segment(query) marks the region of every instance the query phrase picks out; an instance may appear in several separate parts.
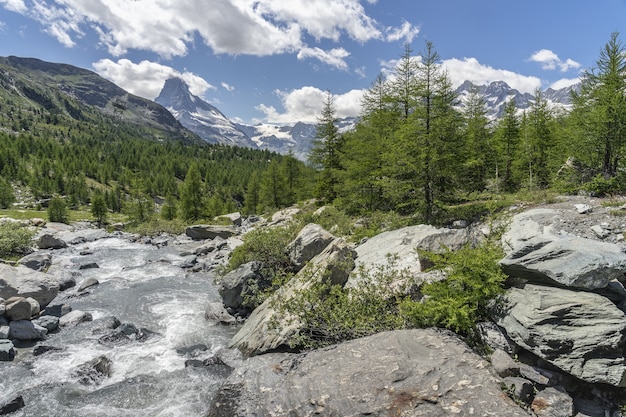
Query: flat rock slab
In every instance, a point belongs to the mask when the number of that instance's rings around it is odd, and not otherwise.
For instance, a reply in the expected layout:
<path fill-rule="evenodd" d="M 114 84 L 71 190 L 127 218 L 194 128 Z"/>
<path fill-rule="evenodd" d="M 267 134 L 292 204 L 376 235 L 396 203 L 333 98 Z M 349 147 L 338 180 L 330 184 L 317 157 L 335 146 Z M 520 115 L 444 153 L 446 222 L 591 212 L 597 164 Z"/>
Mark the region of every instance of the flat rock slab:
<path fill-rule="evenodd" d="M 385 332 L 322 349 L 300 354 L 280 353 L 265 354 L 248 359 L 230 375 L 218 392 L 207 417 L 285 416 L 294 417 L 318 415 L 323 416 L 430 416 L 471 415 L 507 417 L 528 415 L 501 391 L 499 380 L 492 374 L 488 363 L 469 349 L 460 339 L 448 332 L 432 329 L 416 329 Z"/>
<path fill-rule="evenodd" d="M 194 225 L 186 228 L 185 232 L 187 236 L 194 240 L 198 240 L 215 239 L 217 236 L 223 239 L 227 239 L 237 234 L 236 229 L 231 226 L 203 225 Z"/>

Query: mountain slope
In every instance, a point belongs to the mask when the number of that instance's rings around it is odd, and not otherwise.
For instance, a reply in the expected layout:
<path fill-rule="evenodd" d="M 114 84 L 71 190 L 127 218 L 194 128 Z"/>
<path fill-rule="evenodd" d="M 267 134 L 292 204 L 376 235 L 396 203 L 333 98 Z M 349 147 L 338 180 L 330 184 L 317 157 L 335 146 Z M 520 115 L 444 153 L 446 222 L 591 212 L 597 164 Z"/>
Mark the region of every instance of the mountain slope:
<path fill-rule="evenodd" d="M 115 116 L 123 121 L 148 128 L 161 137 L 182 137 L 193 142 L 197 141 L 196 137 L 185 129 L 166 109 L 156 103 L 131 94 L 111 82 L 88 70 L 65 64 L 46 62 L 38 59 L 10 56 L 0 58 L 0 96 L 5 102 L 9 101 L 33 108 L 41 108 L 52 115 L 64 114 L 78 120 L 93 117 L 92 111 L 109 116 Z"/>

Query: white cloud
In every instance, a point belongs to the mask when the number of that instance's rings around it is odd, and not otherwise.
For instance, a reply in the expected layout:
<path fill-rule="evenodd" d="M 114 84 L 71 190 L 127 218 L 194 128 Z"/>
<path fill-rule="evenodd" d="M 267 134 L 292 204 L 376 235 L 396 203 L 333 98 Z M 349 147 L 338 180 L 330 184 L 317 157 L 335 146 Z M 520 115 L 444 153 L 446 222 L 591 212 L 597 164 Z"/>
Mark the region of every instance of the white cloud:
<path fill-rule="evenodd" d="M 287 53 L 297 53 L 310 54 L 312 49 L 304 41 L 307 34 L 319 40 L 328 39 L 339 42 L 344 35 L 362 43 L 376 39 L 409 39 L 418 32 L 407 21 L 397 28 L 387 28 L 383 34 L 377 21 L 367 14 L 360 0 L 212 0 L 209 7 L 205 0 L 133 0 L 0 0 L 0 4 L 6 8 L 28 16 L 43 24 L 46 31 L 64 45 L 70 47 L 75 45 L 77 39 L 84 35 L 84 30 L 93 29 L 99 38 L 100 44 L 116 57 L 122 56 L 132 49 L 154 52 L 165 58 L 186 55 L 197 36 L 217 54 L 244 54 L 260 56 Z M 336 55 L 330 54 L 335 60 L 323 61 L 335 66 L 341 62 Z"/>
<path fill-rule="evenodd" d="M 580 82 L 582 80 L 579 78 L 568 79 L 564 78 L 557 81 L 551 84 L 549 87 L 555 90 L 558 90 L 564 88 L 570 87 Z"/>
<path fill-rule="evenodd" d="M 191 92 L 196 95 L 201 96 L 209 89 L 214 89 L 215 87 L 211 85 L 202 78 L 190 72 L 186 72 L 182 73 L 170 67 L 145 60 L 137 64 L 127 59 L 121 59 L 116 62 L 108 59 L 103 59 L 94 63 L 93 67 L 98 74 L 114 83 L 133 94 L 152 100 L 158 96 L 165 82 L 168 78 L 177 77 L 183 79 L 189 87 Z"/>
<path fill-rule="evenodd" d="M 546 49 L 541 49 L 533 54 L 529 59 L 531 61 L 536 62 L 541 64 L 543 70 L 556 70 L 557 68 L 562 72 L 566 72 L 571 69 L 575 69 L 580 68 L 581 65 L 577 62 L 571 59 L 567 59 L 563 61 L 559 58 L 557 54 L 550 50 Z"/>
<path fill-rule="evenodd" d="M 483 85 L 495 81 L 503 81 L 513 88 L 523 93 L 533 93 L 535 89 L 541 87 L 541 80 L 533 76 L 527 76 L 507 70 L 498 69 L 479 63 L 477 59 L 473 58 L 465 58 L 461 60 L 455 58 L 444 60 L 442 64 L 448 72 L 454 88 L 460 86 L 464 81 L 468 80 L 477 85 Z"/>
<path fill-rule="evenodd" d="M 348 57 L 351 54 L 343 48 L 335 48 L 328 51 L 323 50 L 320 48 L 317 47 L 313 48 L 304 48 L 299 51 L 297 57 L 300 61 L 307 58 L 314 58 L 330 66 L 336 67 L 341 70 L 348 70 L 348 65 L 344 58 Z"/>
<path fill-rule="evenodd" d="M 401 40 L 403 40 L 407 43 L 411 43 L 415 37 L 419 34 L 420 28 L 412 25 L 408 22 L 404 21 L 401 27 L 391 27 L 386 29 L 386 41 L 391 42 Z"/>
<path fill-rule="evenodd" d="M 299 121 L 312 123 L 316 123 L 322 111 L 327 92 L 312 86 L 306 86 L 299 89 L 295 89 L 287 92 L 279 90 L 275 92 L 279 97 L 283 108 L 282 112 L 278 110 L 273 106 L 261 104 L 255 108 L 266 115 L 260 120 L 254 120 L 257 122 L 264 122 L 280 124 L 292 124 Z M 337 117 L 341 118 L 352 116 L 359 116 L 361 109 L 361 99 L 363 94 L 363 90 L 351 90 L 346 93 L 338 95 L 333 95 L 334 103 Z"/>
<path fill-rule="evenodd" d="M 223 82 L 221 84 L 222 88 L 223 88 L 228 91 L 231 92 L 235 90 L 235 87 L 228 84 L 229 83 Z"/>

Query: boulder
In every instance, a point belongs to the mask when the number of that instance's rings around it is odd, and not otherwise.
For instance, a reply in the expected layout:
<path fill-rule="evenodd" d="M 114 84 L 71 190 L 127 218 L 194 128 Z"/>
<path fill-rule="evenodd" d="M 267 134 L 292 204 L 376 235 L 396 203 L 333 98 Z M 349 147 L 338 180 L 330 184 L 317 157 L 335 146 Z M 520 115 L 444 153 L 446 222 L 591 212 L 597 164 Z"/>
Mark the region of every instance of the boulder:
<path fill-rule="evenodd" d="M 316 415 L 327 416 L 427 416 L 432 417 L 456 415 L 528 416 L 525 412 L 501 391 L 499 379 L 490 372 L 488 363 L 474 353 L 457 337 L 448 332 L 434 329 L 416 329 L 385 332 L 322 349 L 299 354 L 287 353 L 270 353 L 250 358 L 232 372 L 216 394 L 207 417 L 243 417 L 253 416 L 300 417 Z"/>
<path fill-rule="evenodd" d="M 90 313 L 79 310 L 74 310 L 60 317 L 59 324 L 60 327 L 75 326 L 83 322 L 90 321 L 92 320 L 92 316 Z"/>
<path fill-rule="evenodd" d="M 223 239 L 227 239 L 232 236 L 236 235 L 236 231 L 234 227 L 230 226 L 204 225 L 194 225 L 186 228 L 185 232 L 187 236 L 194 240 L 200 240 L 213 239 L 219 237 Z"/>
<path fill-rule="evenodd" d="M 223 219 L 226 220 L 231 223 L 235 226 L 241 226 L 242 224 L 242 217 L 241 213 L 237 212 L 233 212 L 235 213 L 230 213 L 221 215 L 214 218 L 216 219 L 213 220 L 219 220 Z"/>
<path fill-rule="evenodd" d="M 518 347 L 499 326 L 492 322 L 481 322 L 477 324 L 477 330 L 480 337 L 481 341 L 494 350 L 501 350 L 509 354 L 516 354 Z"/>
<path fill-rule="evenodd" d="M 59 318 L 54 316 L 45 315 L 31 321 L 36 325 L 40 326 L 44 328 L 49 332 L 57 331 L 59 327 Z"/>
<path fill-rule="evenodd" d="M 518 377 L 505 377 L 503 383 L 506 392 L 515 400 L 519 400 L 525 403 L 529 403 L 531 398 L 534 393 L 534 386 L 531 382 L 526 379 Z"/>
<path fill-rule="evenodd" d="M 25 256 L 18 260 L 18 264 L 25 266 L 36 271 L 43 271 L 47 269 L 52 263 L 52 257 L 50 253 L 36 252 Z"/>
<path fill-rule="evenodd" d="M 307 267 L 301 270 L 298 274 L 255 309 L 239 331 L 231 340 L 230 347 L 235 347 L 241 350 L 245 355 L 254 355 L 274 350 L 280 347 L 288 346 L 291 339 L 302 327 L 301 323 L 294 317 L 283 312 L 279 312 L 275 309 L 277 302 L 288 305 L 290 300 L 295 298 L 298 292 L 309 289 L 313 284 L 322 282 L 337 285 L 344 285 L 353 266 L 354 253 L 345 240 L 338 238 L 329 244 L 325 250 L 310 261 Z"/>
<path fill-rule="evenodd" d="M 8 323 L 6 323 L 6 324 L 0 323 L 0 340 L 3 339 L 7 339 L 9 338 L 10 330 Z"/>
<path fill-rule="evenodd" d="M 492 353 L 491 358 L 491 363 L 494 370 L 500 377 L 509 377 L 518 376 L 520 371 L 520 366 L 505 352 L 499 349 L 497 349 Z"/>
<path fill-rule="evenodd" d="M 511 339 L 520 346 L 568 373 L 590 383 L 604 383 L 616 386 L 626 386 L 626 367 L 623 348 L 626 317 L 610 300 L 597 294 L 528 284 L 523 288 L 511 288 L 503 298 L 503 303 L 499 308 L 497 324 L 504 328 Z"/>
<path fill-rule="evenodd" d="M 532 402 L 531 408 L 537 417 L 571 417 L 574 413 L 574 403 L 572 398 L 561 388 L 549 387 L 538 392 Z"/>
<path fill-rule="evenodd" d="M 242 265 L 225 275 L 219 280 L 218 287 L 218 291 L 226 308 L 231 309 L 239 313 L 244 307 L 244 298 L 248 295 L 252 294 L 252 287 L 256 287 L 261 290 L 269 286 L 271 282 L 263 277 L 261 273 L 262 263 L 256 261 L 252 261 Z"/>
<path fill-rule="evenodd" d="M 6 302 L 6 310 L 4 315 L 7 319 L 11 321 L 16 320 L 28 320 L 32 317 L 33 313 L 33 306 L 30 301 L 23 297 L 10 297 Z"/>
<path fill-rule="evenodd" d="M 104 379 L 110 377 L 112 362 L 108 357 L 102 355 L 78 366 L 78 367 L 72 374 L 73 377 L 77 378 L 80 383 L 84 385 L 90 385 L 99 384 Z"/>
<path fill-rule="evenodd" d="M 23 397 L 20 395 L 10 401 L 2 404 L 0 404 L 0 415 L 8 415 L 13 413 L 26 406 Z"/>
<path fill-rule="evenodd" d="M 203 255 L 207 255 L 207 254 L 223 248 L 227 245 L 227 241 L 219 237 L 217 237 L 212 240 L 205 243 L 197 247 L 193 250 L 193 254 L 200 256 Z"/>
<path fill-rule="evenodd" d="M 109 235 L 106 230 L 98 228 L 91 228 L 91 225 L 85 225 L 84 228 L 80 228 L 77 230 L 71 230 L 59 232 L 57 235 L 58 237 L 68 243 L 73 245 L 90 242 L 105 238 Z M 81 227 L 80 223 L 75 226 Z"/>
<path fill-rule="evenodd" d="M 47 329 L 35 324 L 28 320 L 18 320 L 9 322 L 9 329 L 10 327 L 9 336 L 11 339 L 28 340 L 40 340 L 44 339 L 47 333 Z"/>
<path fill-rule="evenodd" d="M 16 355 L 16 352 L 13 344 L 10 340 L 6 339 L 0 339 L 0 361 L 13 361 Z"/>
<path fill-rule="evenodd" d="M 279 211 L 273 214 L 271 220 L 268 225 L 269 226 L 285 225 L 292 221 L 296 215 L 300 213 L 301 209 L 294 207 L 290 207 Z"/>
<path fill-rule="evenodd" d="M 33 270 L 24 266 L 13 267 L 5 264 L 0 264 L 0 297 L 5 298 L 9 298 L 13 296 L 30 297 L 35 298 L 42 308 L 49 304 L 57 295 L 60 287 L 57 279 L 53 276 Z"/>
<path fill-rule="evenodd" d="M 469 232 L 465 229 L 455 229 L 439 228 L 429 225 L 416 225 L 382 233 L 371 238 L 356 248 L 357 257 L 355 261 L 355 271 L 351 276 L 348 286 L 358 285 L 359 277 L 359 272 L 363 269 L 367 271 L 374 271 L 384 268 L 390 268 L 390 271 L 404 271 L 410 275 L 417 276 L 422 272 L 422 268 L 417 249 L 429 251 L 439 251 L 446 247 L 452 250 L 457 250 L 469 242 Z M 424 275 L 423 279 L 433 278 Z"/>
<path fill-rule="evenodd" d="M 77 292 L 81 292 L 85 290 L 90 287 L 94 286 L 99 285 L 99 281 L 94 277 L 91 277 L 84 279 L 77 288 L 76 290 Z"/>
<path fill-rule="evenodd" d="M 63 240 L 51 234 L 42 234 L 37 241 L 37 246 L 41 249 L 61 249 L 67 247 L 67 243 Z"/>
<path fill-rule="evenodd" d="M 312 223 L 305 226 L 298 234 L 294 240 L 286 247 L 286 252 L 289 256 L 291 263 L 299 270 L 309 261 L 322 252 L 335 237 L 319 225 Z"/>
<path fill-rule="evenodd" d="M 237 319 L 229 313 L 224 307 L 222 303 L 218 302 L 213 302 L 208 304 L 205 308 L 205 318 L 208 320 L 227 325 L 233 325 L 237 323 Z"/>

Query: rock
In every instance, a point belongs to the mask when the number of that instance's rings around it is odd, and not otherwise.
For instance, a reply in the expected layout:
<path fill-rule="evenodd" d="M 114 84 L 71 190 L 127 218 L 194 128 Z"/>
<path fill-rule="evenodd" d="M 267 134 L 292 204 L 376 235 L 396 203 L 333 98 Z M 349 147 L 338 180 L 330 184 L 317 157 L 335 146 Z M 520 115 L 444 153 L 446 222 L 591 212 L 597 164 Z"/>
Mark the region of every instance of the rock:
<path fill-rule="evenodd" d="M 51 346 L 43 345 L 37 345 L 33 350 L 33 356 L 39 356 L 45 354 L 49 352 L 58 352 L 63 351 L 63 348 Z"/>
<path fill-rule="evenodd" d="M 92 316 L 90 313 L 79 310 L 74 310 L 62 316 L 59 321 L 59 326 L 62 327 L 75 326 L 83 322 L 92 320 Z"/>
<path fill-rule="evenodd" d="M 41 249 L 61 249 L 67 247 L 67 243 L 65 241 L 58 238 L 53 235 L 49 234 L 42 234 L 37 241 L 37 246 Z"/>
<path fill-rule="evenodd" d="M 606 298 L 593 293 L 568 291 L 564 289 L 544 287 L 530 284 L 522 288 L 512 288 L 504 296 L 497 324 L 504 328 L 515 343 L 568 373 L 590 383 L 605 383 L 617 386 L 624 386 L 626 382 L 624 375 L 626 368 L 623 349 L 624 339 L 623 333 L 626 326 L 626 318 L 623 312 Z"/>
<path fill-rule="evenodd" d="M 46 308 L 42 310 L 42 315 L 49 315 L 54 316 L 59 318 L 71 312 L 72 310 L 71 306 L 70 306 L 66 304 L 57 304 L 53 305 L 50 305 L 46 307 Z"/>
<path fill-rule="evenodd" d="M 76 286 L 76 278 L 70 273 L 65 273 L 58 277 L 59 289 L 60 292 L 65 291 Z"/>
<path fill-rule="evenodd" d="M 0 317 L 4 316 L 6 310 L 6 306 L 4 298 L 0 297 Z"/>
<path fill-rule="evenodd" d="M 186 228 L 185 234 L 194 240 L 200 240 L 213 239 L 219 237 L 223 239 L 227 239 L 232 236 L 236 235 L 236 230 L 231 226 L 203 225 L 194 225 Z"/>
<path fill-rule="evenodd" d="M 499 380 L 489 372 L 487 363 L 451 333 L 433 329 L 415 329 L 387 332 L 300 354 L 272 353 L 256 356 L 245 361 L 230 374 L 216 395 L 207 416 L 216 417 L 273 416 L 277 417 L 330 416 L 427 416 L 432 417 L 458 415 L 528 416 L 525 412 L 501 392 Z"/>
<path fill-rule="evenodd" d="M 224 219 L 228 221 L 234 225 L 235 226 L 241 226 L 242 224 L 242 217 L 241 213 L 237 212 L 226 214 L 225 214 L 215 217 L 214 221 L 215 220 L 219 220 Z"/>
<path fill-rule="evenodd" d="M 29 221 L 31 225 L 37 227 L 41 227 L 45 226 L 46 222 L 46 220 L 42 218 L 30 218 Z"/>
<path fill-rule="evenodd" d="M 33 307 L 30 301 L 23 297 L 10 297 L 6 302 L 6 310 L 4 315 L 7 319 L 11 321 L 16 320 L 28 320 L 32 317 L 33 313 Z"/>
<path fill-rule="evenodd" d="M 35 324 L 28 320 L 16 320 L 10 322 L 9 325 L 10 330 L 9 333 L 9 337 L 13 339 L 26 340 L 40 340 L 44 339 L 47 333 L 47 329 Z"/>
<path fill-rule="evenodd" d="M 18 260 L 18 264 L 27 267 L 36 271 L 43 271 L 47 269 L 52 263 L 52 257 L 50 253 L 44 253 L 36 252 L 25 256 Z"/>
<path fill-rule="evenodd" d="M 219 280 L 218 287 L 218 291 L 223 301 L 224 306 L 244 315 L 250 314 L 245 312 L 244 299 L 247 295 L 251 295 L 253 291 L 251 287 L 257 287 L 260 291 L 272 284 L 271 281 L 263 277 L 261 273 L 262 263 L 254 261 L 242 265 L 225 275 Z"/>
<path fill-rule="evenodd" d="M 295 216 L 300 213 L 301 209 L 294 207 L 289 207 L 274 213 L 268 226 L 272 226 L 283 225 L 288 223 L 292 221 Z"/>
<path fill-rule="evenodd" d="M 590 205 L 586 204 L 579 203 L 574 205 L 576 209 L 579 214 L 587 214 L 591 212 L 592 212 L 592 208 Z"/>
<path fill-rule="evenodd" d="M 110 378 L 112 362 L 105 356 L 100 356 L 92 360 L 79 365 L 77 369 L 72 374 L 73 377 L 78 378 L 79 382 L 84 385 L 91 385 L 98 384 L 105 378 Z"/>
<path fill-rule="evenodd" d="M 526 379 L 518 377 L 505 377 L 503 383 L 505 387 L 505 391 L 515 400 L 516 399 L 529 404 L 531 398 L 534 393 L 534 386 L 531 382 Z"/>
<path fill-rule="evenodd" d="M 207 254 L 223 248 L 227 245 L 227 241 L 219 237 L 217 237 L 212 240 L 203 244 L 195 249 L 192 254 L 199 255 L 205 255 Z"/>
<path fill-rule="evenodd" d="M 510 355 L 516 353 L 518 349 L 518 347 L 498 325 L 492 322 L 482 322 L 477 324 L 478 333 L 483 343 L 484 343 L 494 350 L 501 350 Z"/>
<path fill-rule="evenodd" d="M 335 285 L 344 285 L 353 266 L 354 253 L 343 239 L 339 238 L 328 245 L 324 251 L 311 260 L 306 268 L 302 269 L 298 274 L 255 309 L 239 331 L 232 339 L 229 347 L 235 347 L 241 350 L 245 355 L 255 355 L 286 346 L 294 335 L 302 328 L 302 324 L 296 318 L 274 309 L 277 302 L 288 304 L 295 297 L 298 292 L 308 289 L 315 283 L 323 282 Z"/>
<path fill-rule="evenodd" d="M 319 225 L 313 223 L 309 223 L 301 230 L 293 241 L 286 247 L 286 252 L 289 256 L 291 263 L 299 270 L 308 262 L 324 250 L 330 242 L 336 238 L 332 234 L 324 229 Z"/>
<path fill-rule="evenodd" d="M 77 289 L 76 292 L 81 292 L 90 287 L 97 285 L 99 285 L 99 281 L 94 277 L 90 277 L 85 279 L 80 283 L 80 284 Z"/>
<path fill-rule="evenodd" d="M 497 349 L 492 353 L 491 358 L 491 363 L 497 375 L 501 377 L 509 377 L 518 376 L 520 371 L 519 365 L 505 352 L 501 350 Z"/>
<path fill-rule="evenodd" d="M 0 339 L 0 361 L 13 361 L 16 355 L 16 352 L 13 344 L 10 340 L 6 339 Z"/>
<path fill-rule="evenodd" d="M 533 383 L 545 386 L 551 386 L 555 385 L 555 374 L 547 370 L 525 364 L 521 364 L 519 369 L 520 371 L 520 375 L 526 379 L 532 381 Z"/>
<path fill-rule="evenodd" d="M 205 309 L 205 318 L 208 320 L 217 322 L 221 324 L 230 325 L 237 324 L 237 319 L 227 312 L 222 303 L 218 302 L 208 303 Z"/>
<path fill-rule="evenodd" d="M 109 235 L 106 230 L 98 228 L 91 228 L 91 225 L 85 224 L 82 229 L 74 230 L 63 231 L 58 233 L 57 236 L 62 239 L 69 244 L 75 245 L 78 244 L 91 242 L 105 238 Z M 79 224 L 74 224 L 78 227 L 82 226 Z"/>
<path fill-rule="evenodd" d="M 0 339 L 8 339 L 9 337 L 10 331 L 10 326 L 9 328 L 8 324 L 4 324 L 0 323 Z"/>
<path fill-rule="evenodd" d="M 574 413 L 574 406 L 573 399 L 561 388 L 550 387 L 538 392 L 532 402 L 531 407 L 532 411 L 539 417 L 571 417 Z"/>
<path fill-rule="evenodd" d="M 2 405 L 0 405 L 0 415 L 6 415 L 11 414 L 21 409 L 21 408 L 25 407 L 25 403 L 22 396 L 20 395 L 15 398 L 9 402 Z"/>
<path fill-rule="evenodd" d="M 48 315 L 44 315 L 32 321 L 34 324 L 42 327 L 47 329 L 48 332 L 52 332 L 58 330 L 59 326 L 60 319 L 57 317 Z"/>
<path fill-rule="evenodd" d="M 13 296 L 30 297 L 35 298 L 42 308 L 49 304 L 57 295 L 60 287 L 57 279 L 53 276 L 22 266 L 13 267 L 5 264 L 0 264 L 0 297 L 7 299 Z"/>
<path fill-rule="evenodd" d="M 96 269 L 100 268 L 99 267 L 99 265 L 95 262 L 89 262 L 87 263 L 82 264 L 79 266 L 79 270 Z"/>
<path fill-rule="evenodd" d="M 469 242 L 469 235 L 466 229 L 454 229 L 438 228 L 428 225 L 416 225 L 407 227 L 392 231 L 384 232 L 369 239 L 364 243 L 356 247 L 357 257 L 355 261 L 355 271 L 350 278 L 349 287 L 358 285 L 359 277 L 358 273 L 362 268 L 368 271 L 375 271 L 381 268 L 390 268 L 390 271 L 404 271 L 410 275 L 417 275 L 421 273 L 422 269 L 417 249 L 429 251 L 440 251 L 444 247 L 456 250 Z"/>
<path fill-rule="evenodd" d="M 604 239 L 610 235 L 610 233 L 601 226 L 599 225 L 595 225 L 591 227 L 591 231 L 600 239 Z"/>

